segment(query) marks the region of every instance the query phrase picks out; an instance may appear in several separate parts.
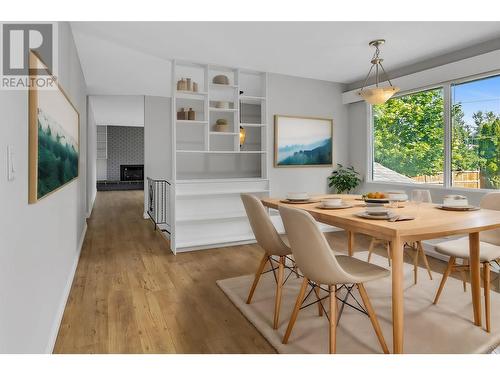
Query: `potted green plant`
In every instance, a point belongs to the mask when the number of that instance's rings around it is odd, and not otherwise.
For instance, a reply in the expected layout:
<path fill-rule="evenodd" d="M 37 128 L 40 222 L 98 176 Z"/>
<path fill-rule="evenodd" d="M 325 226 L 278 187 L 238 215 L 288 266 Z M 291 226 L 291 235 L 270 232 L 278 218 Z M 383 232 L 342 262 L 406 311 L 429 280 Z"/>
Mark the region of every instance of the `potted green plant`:
<path fill-rule="evenodd" d="M 360 175 L 352 166 L 348 167 L 344 167 L 342 164 L 337 164 L 337 169 L 333 171 L 331 175 L 328 178 L 330 188 L 334 187 L 338 194 L 347 193 L 356 188 L 362 181 Z"/>

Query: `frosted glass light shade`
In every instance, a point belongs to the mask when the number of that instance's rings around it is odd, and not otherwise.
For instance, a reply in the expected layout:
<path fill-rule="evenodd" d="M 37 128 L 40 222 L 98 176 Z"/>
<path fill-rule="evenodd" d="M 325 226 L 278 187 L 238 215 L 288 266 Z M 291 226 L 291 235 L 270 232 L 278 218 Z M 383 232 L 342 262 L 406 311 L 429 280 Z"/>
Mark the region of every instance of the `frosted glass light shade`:
<path fill-rule="evenodd" d="M 383 87 L 364 89 L 358 93 L 365 101 L 372 105 L 383 104 L 400 90 L 398 87 L 388 86 L 390 87 Z"/>

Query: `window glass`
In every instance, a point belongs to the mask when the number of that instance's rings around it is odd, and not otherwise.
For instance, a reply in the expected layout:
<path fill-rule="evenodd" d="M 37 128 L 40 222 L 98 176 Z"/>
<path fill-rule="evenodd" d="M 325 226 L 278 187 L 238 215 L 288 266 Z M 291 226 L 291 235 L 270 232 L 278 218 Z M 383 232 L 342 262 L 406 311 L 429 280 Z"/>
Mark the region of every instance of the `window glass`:
<path fill-rule="evenodd" d="M 443 118 L 444 108 L 442 87 L 430 90 L 422 91 L 393 98 L 381 105 L 372 106 L 373 120 L 373 127 L 374 163 L 372 168 L 374 181 L 381 181 L 397 183 L 422 183 L 442 185 L 444 180 L 443 174 L 444 160 L 444 122 Z"/>
<path fill-rule="evenodd" d="M 452 185 L 456 187 L 493 189 L 500 189 L 500 75 L 483 79 L 452 85 L 452 158 L 451 162 L 452 170 Z"/>

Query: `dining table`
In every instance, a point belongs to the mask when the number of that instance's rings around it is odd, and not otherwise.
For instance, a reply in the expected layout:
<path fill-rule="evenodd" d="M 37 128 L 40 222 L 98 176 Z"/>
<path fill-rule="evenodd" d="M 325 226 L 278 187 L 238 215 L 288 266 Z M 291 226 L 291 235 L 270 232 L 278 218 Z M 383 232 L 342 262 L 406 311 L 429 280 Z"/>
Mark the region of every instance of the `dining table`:
<path fill-rule="evenodd" d="M 429 203 L 418 203 L 408 202 L 400 204 L 398 208 L 391 208 L 393 213 L 401 217 L 413 217 L 412 220 L 399 221 L 377 220 L 363 218 L 356 215 L 366 210 L 366 204 L 360 195 L 342 194 L 314 196 L 309 202 L 299 204 L 286 202 L 283 198 L 266 197 L 261 199 L 264 206 L 276 210 L 282 205 L 293 207 L 306 211 L 312 215 L 316 221 L 343 229 L 347 232 L 349 255 L 353 255 L 355 234 L 360 233 L 390 242 L 392 261 L 391 275 L 392 279 L 392 306 L 393 354 L 400 354 L 404 352 L 404 295 L 403 254 L 404 244 L 419 241 L 440 238 L 457 235 L 468 235 L 469 239 L 471 291 L 473 310 L 473 323 L 482 328 L 480 262 L 479 252 L 480 248 L 480 232 L 500 228 L 500 211 L 484 209 L 469 211 L 452 211 L 440 209 L 440 205 Z M 339 209 L 325 209 L 319 204 L 321 200 L 334 197 L 341 198 L 350 207 Z"/>

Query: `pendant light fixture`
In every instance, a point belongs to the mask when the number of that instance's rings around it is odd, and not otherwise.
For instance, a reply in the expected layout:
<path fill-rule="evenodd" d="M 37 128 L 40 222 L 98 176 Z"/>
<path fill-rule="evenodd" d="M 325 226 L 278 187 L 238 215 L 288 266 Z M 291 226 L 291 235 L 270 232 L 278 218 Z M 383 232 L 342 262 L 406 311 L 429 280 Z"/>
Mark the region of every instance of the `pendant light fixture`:
<path fill-rule="evenodd" d="M 398 87 L 393 86 L 382 64 L 383 59 L 379 57 L 380 53 L 380 46 L 386 42 L 383 38 L 369 42 L 369 46 L 375 47 L 376 50 L 372 58 L 371 63 L 372 65 L 361 89 L 358 93 L 367 103 L 374 105 L 384 103 L 400 90 Z M 375 66 L 375 88 L 365 88 L 371 73 Z M 383 87 L 379 87 L 381 72 L 386 76 L 389 86 Z"/>

